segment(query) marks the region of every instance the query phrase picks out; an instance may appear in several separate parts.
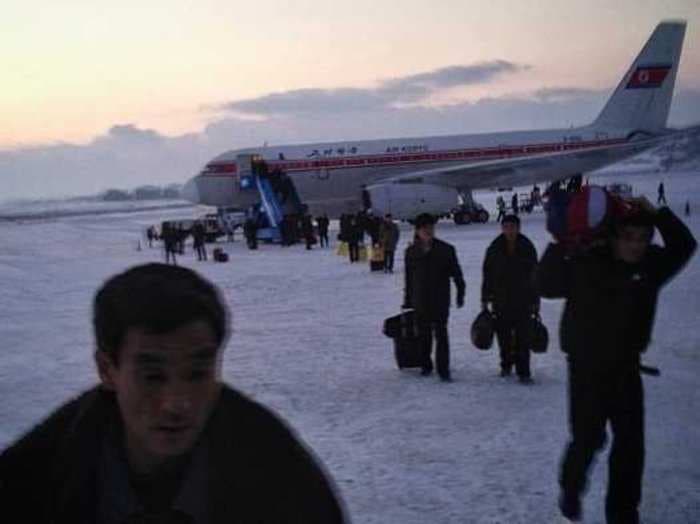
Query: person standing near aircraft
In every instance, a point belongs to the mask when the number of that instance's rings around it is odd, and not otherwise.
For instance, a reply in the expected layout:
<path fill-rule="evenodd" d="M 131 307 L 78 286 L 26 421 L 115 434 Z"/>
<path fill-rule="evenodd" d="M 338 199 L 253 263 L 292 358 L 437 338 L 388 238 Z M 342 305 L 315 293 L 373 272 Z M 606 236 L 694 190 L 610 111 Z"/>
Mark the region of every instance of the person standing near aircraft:
<path fill-rule="evenodd" d="M 207 261 L 207 254 L 206 250 L 205 241 L 206 234 L 204 224 L 198 221 L 194 225 L 192 229 L 193 241 L 193 246 L 195 251 L 197 255 L 198 261 Z"/>
<path fill-rule="evenodd" d="M 438 375 L 442 381 L 448 382 L 452 381 L 449 365 L 449 342 L 447 329 L 451 297 L 451 279 L 457 287 L 457 307 L 461 309 L 464 305 L 466 286 L 454 246 L 434 237 L 436 218 L 428 214 L 420 214 L 415 221 L 415 240 L 405 251 L 405 280 L 403 308 L 415 310 L 419 332 L 422 339 L 424 359 L 421 375 L 428 376 L 433 372 L 432 352 L 433 338 L 436 343 L 436 363 Z"/>
<path fill-rule="evenodd" d="M 665 187 L 663 182 L 660 182 L 658 189 L 657 205 L 661 205 L 663 202 L 663 205 L 667 205 L 667 201 L 665 195 Z"/>
<path fill-rule="evenodd" d="M 178 243 L 177 232 L 171 223 L 164 222 L 162 225 L 161 236 L 165 252 L 166 264 L 170 263 L 171 259 L 173 265 L 177 265 L 176 259 L 177 243 Z"/>
<path fill-rule="evenodd" d="M 498 215 L 496 220 L 500 223 L 502 220 L 506 215 L 506 204 L 504 198 L 500 195 L 498 195 L 496 203 L 497 203 Z"/>
<path fill-rule="evenodd" d="M 315 242 L 314 230 L 312 218 L 310 214 L 305 214 L 301 219 L 301 226 L 302 234 L 305 240 L 306 250 L 311 250 L 313 245 Z"/>
<path fill-rule="evenodd" d="M 324 215 L 316 218 L 319 237 L 319 241 L 320 247 L 329 247 L 329 239 L 328 234 L 330 221 L 329 220 L 327 214 L 324 213 Z"/>
<path fill-rule="evenodd" d="M 518 215 L 519 207 L 518 197 L 517 193 L 513 193 L 511 200 L 511 205 L 512 211 L 511 209 L 512 214 L 517 215 Z"/>
<path fill-rule="evenodd" d="M 393 273 L 395 254 L 400 235 L 399 227 L 394 222 L 391 214 L 387 214 L 380 228 L 380 244 L 383 250 L 384 256 L 384 273 Z"/>
<path fill-rule="evenodd" d="M 348 246 L 348 252 L 350 263 L 354 263 L 359 261 L 359 245 L 362 234 L 362 229 L 357 217 L 353 216 L 349 216 L 346 225 L 346 234 Z"/>
<path fill-rule="evenodd" d="M 488 246 L 483 265 L 483 274 L 481 298 L 483 308 L 492 310 L 496 317 L 496 333 L 500 351 L 502 377 L 510 376 L 514 365 L 520 382 L 527 384 L 532 383 L 530 365 L 529 333 L 531 316 L 539 311 L 539 300 L 534 283 L 534 271 L 537 264 L 537 252 L 531 241 L 520 232 L 520 219 L 514 215 L 506 215 L 501 224 L 502 233 Z"/>
<path fill-rule="evenodd" d="M 585 246 L 574 251 L 559 242 L 548 245 L 536 271 L 538 288 L 542 297 L 566 299 L 560 330 L 560 346 L 568 356 L 569 380 L 569 421 L 571 436 L 560 471 L 560 509 L 563 516 L 573 521 L 581 520 L 581 497 L 587 484 L 587 473 L 596 453 L 605 443 L 607 422 L 612 426 L 612 443 L 609 462 L 609 478 L 605 510 L 608 524 L 638 524 L 644 459 L 644 412 L 640 357 L 650 342 L 659 290 L 681 270 L 698 246 L 690 231 L 667 207 L 657 210 L 643 197 L 631 201 L 634 207 L 616 219 L 607 237 L 598 245 Z M 655 228 L 661 233 L 664 248 L 651 243 Z"/>

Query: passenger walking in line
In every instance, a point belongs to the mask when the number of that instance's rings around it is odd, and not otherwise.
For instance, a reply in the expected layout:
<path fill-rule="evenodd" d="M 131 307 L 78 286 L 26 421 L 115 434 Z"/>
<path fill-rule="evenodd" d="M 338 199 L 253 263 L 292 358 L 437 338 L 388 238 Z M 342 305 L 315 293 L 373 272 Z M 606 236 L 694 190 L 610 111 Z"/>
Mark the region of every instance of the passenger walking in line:
<path fill-rule="evenodd" d="M 520 230 L 520 219 L 514 215 L 506 215 L 501 224 L 501 233 L 490 245 L 487 249 L 483 265 L 483 273 L 481 299 L 483 309 L 490 309 L 496 318 L 496 333 L 500 351 L 501 377 L 510 376 L 514 367 L 520 381 L 526 384 L 531 383 L 529 335 L 531 317 L 539 311 L 539 300 L 534 281 L 534 271 L 537 264 L 537 253 L 533 244 Z"/>
<path fill-rule="evenodd" d="M 330 221 L 326 213 L 324 215 L 316 218 L 319 237 L 319 241 L 320 247 L 329 247 L 329 239 L 328 234 Z"/>
<path fill-rule="evenodd" d="M 458 289 L 456 302 L 458 309 L 464 306 L 466 287 L 454 246 L 434 237 L 436 218 L 428 214 L 420 214 L 415 221 L 415 240 L 407 249 L 405 255 L 405 282 L 403 307 L 413 309 L 418 323 L 418 330 L 422 339 L 424 362 L 422 368 L 422 375 L 427 376 L 433 372 L 432 350 L 433 338 L 436 344 L 435 359 L 438 374 L 441 380 L 447 382 L 451 381 L 449 358 L 448 319 L 451 300 L 451 279 Z"/>
<path fill-rule="evenodd" d="M 362 233 L 361 226 L 356 217 L 352 216 L 348 218 L 347 227 L 347 233 L 346 231 L 348 246 L 348 252 L 350 263 L 354 263 L 359 261 L 359 246 Z"/>
<path fill-rule="evenodd" d="M 384 258 L 384 273 L 393 273 L 395 256 L 395 252 L 399 241 L 400 233 L 398 226 L 394 222 L 391 214 L 387 214 L 380 228 L 380 245 L 383 250 Z"/>

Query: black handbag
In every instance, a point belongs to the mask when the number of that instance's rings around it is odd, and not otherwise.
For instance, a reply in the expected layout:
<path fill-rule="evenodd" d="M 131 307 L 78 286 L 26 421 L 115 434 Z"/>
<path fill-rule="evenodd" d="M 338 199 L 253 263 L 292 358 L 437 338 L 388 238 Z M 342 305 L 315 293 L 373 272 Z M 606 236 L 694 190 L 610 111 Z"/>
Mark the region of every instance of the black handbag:
<path fill-rule="evenodd" d="M 481 350 L 489 350 L 493 344 L 495 329 L 495 319 L 493 314 L 487 309 L 483 309 L 476 317 L 471 326 L 470 332 L 472 344 L 477 348 Z"/>
<path fill-rule="evenodd" d="M 548 331 L 546 327 L 542 322 L 539 314 L 534 314 L 531 319 L 530 328 L 530 349 L 532 353 L 546 353 L 547 349 L 548 349 L 549 337 Z"/>

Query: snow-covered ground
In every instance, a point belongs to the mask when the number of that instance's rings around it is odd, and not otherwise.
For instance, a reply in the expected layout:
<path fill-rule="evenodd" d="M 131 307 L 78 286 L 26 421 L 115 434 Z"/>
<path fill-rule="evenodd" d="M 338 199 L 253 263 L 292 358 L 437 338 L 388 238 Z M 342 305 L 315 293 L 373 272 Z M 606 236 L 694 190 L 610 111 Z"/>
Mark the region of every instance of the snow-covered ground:
<path fill-rule="evenodd" d="M 371 274 L 365 264 L 352 266 L 329 250 L 261 246 L 258 252 L 247 251 L 242 242 L 221 245 L 232 255 L 229 264 L 197 263 L 190 249 L 180 262 L 201 272 L 222 289 L 233 313 L 234 332 L 223 360 L 225 380 L 281 413 L 316 451 L 335 477 L 354 522 L 383 524 L 470 523 L 548 523 L 556 516 L 557 468 L 567 436 L 565 362 L 555 337 L 562 303 L 545 300 L 542 313 L 553 337 L 549 353 L 533 357 L 534 387 L 498 377 L 497 351 L 481 352 L 470 346 L 467 328 L 478 311 L 483 253 L 499 230 L 494 223 L 458 227 L 446 222 L 437 227 L 439 236 L 456 245 L 467 282 L 467 307 L 453 311 L 450 327 L 454 384 L 396 370 L 390 341 L 381 335 L 382 319 L 399 311 L 404 266 L 398 259 L 396 275 Z M 160 249 L 136 249 L 144 227 L 164 219 L 183 216 L 182 210 L 159 211 L 0 224 L 0 448 L 6 446 L 54 408 L 98 379 L 92 362 L 91 303 L 94 292 L 105 278 L 134 264 L 163 259 Z M 700 258 L 696 256 L 682 274 L 661 293 L 653 344 L 644 360 L 663 369 L 661 378 L 645 378 L 647 411 L 647 456 L 642 513 L 645 524 L 700 523 Z M 671 206 L 680 213 L 687 198 L 695 208 L 688 223 L 700 238 L 700 172 L 663 174 Z M 588 523 L 601 523 L 607 463 L 601 459 L 595 467 L 585 509 Z M 541 212 L 525 217 L 523 229 L 542 252 L 548 240 Z M 624 177 L 640 192 L 655 197 L 658 173 Z M 474 196 L 492 207 L 496 194 L 480 192 Z M 617 179 L 611 174 L 591 178 L 591 182 L 606 183 Z M 411 232 L 403 227 L 401 245 L 407 243 Z"/>

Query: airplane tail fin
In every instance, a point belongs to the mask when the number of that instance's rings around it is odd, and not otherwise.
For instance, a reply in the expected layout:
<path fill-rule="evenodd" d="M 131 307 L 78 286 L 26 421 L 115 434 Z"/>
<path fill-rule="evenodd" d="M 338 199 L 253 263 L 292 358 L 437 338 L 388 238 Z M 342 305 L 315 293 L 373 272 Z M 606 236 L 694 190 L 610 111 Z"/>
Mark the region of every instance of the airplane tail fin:
<path fill-rule="evenodd" d="M 686 21 L 667 21 L 659 24 L 630 68 L 625 75 L 593 124 L 594 127 L 604 129 L 627 129 L 631 132 L 642 131 L 652 132 L 665 128 L 672 98 L 676 76 L 678 70 L 686 25 Z"/>

